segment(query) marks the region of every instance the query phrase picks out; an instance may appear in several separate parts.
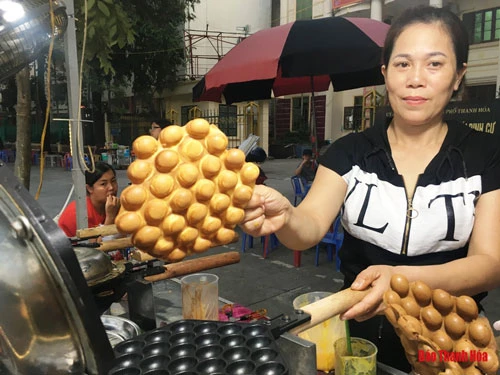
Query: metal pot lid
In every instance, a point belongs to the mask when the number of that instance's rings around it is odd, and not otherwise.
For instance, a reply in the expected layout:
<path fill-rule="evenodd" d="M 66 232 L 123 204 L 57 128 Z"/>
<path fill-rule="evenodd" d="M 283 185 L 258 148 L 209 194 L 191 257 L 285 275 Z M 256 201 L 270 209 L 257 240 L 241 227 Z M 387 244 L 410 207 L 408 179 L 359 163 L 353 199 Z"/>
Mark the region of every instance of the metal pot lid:
<path fill-rule="evenodd" d="M 113 354 L 94 301 L 69 240 L 18 181 L 4 164 L 0 162 L 0 298 L 2 302 L 2 313 L 0 317 L 0 368 L 7 374 L 107 374 Z"/>
<path fill-rule="evenodd" d="M 125 270 L 126 272 L 126 267 L 124 263 L 112 263 L 112 268 L 110 272 L 102 277 L 94 280 L 87 281 L 89 287 L 93 287 L 97 285 L 103 284 L 118 277 L 124 276 Z"/>
<path fill-rule="evenodd" d="M 113 270 L 114 266 L 110 258 L 103 252 L 94 248 L 88 247 L 73 247 L 84 276 L 88 284 L 95 284 L 95 282 L 108 276 Z"/>

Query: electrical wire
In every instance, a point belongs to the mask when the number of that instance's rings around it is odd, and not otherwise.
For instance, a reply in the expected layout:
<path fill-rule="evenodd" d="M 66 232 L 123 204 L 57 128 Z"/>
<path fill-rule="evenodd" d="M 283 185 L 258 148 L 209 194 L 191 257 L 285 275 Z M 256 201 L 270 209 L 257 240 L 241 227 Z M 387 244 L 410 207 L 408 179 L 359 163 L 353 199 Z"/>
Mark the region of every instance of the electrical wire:
<path fill-rule="evenodd" d="M 78 126 L 81 126 L 81 111 L 82 93 L 83 73 L 83 69 L 85 57 L 86 42 L 87 36 L 88 13 L 88 9 L 87 0 L 84 0 L 84 19 L 83 36 L 81 58 L 79 76 L 79 86 L 78 109 L 77 122 Z M 83 144 L 82 136 L 82 132 L 78 131 L 77 134 L 77 156 L 81 165 L 83 165 L 85 170 L 91 173 L 95 173 L 95 163 L 93 154 L 90 146 L 87 146 L 89 153 L 89 157 L 91 164 L 91 168 L 88 168 L 85 160 L 83 152 L 81 152 L 79 146 Z M 71 125 L 70 127 L 70 140 L 71 138 Z"/>
<path fill-rule="evenodd" d="M 53 0 L 49 0 L 51 31 L 51 37 L 48 54 L 47 63 L 47 78 L 46 82 L 47 92 L 47 105 L 45 113 L 45 118 L 41 137 L 40 164 L 40 182 L 35 196 L 35 200 L 39 199 L 43 183 L 43 178 L 45 166 L 44 147 L 45 139 L 50 116 L 51 96 L 51 69 L 55 35 L 55 19 L 53 9 Z M 88 17 L 87 0 L 84 0 L 84 6 L 85 14 L 82 53 L 79 76 L 79 88 L 78 107 L 77 122 L 81 127 L 81 109 L 82 95 L 83 67 L 87 33 L 87 23 Z M 77 152 L 77 157 L 80 161 L 80 164 L 84 166 L 85 170 L 91 173 L 95 172 L 95 164 L 93 154 L 89 145 L 88 148 L 92 167 L 88 168 L 83 154 L 78 147 L 82 143 L 81 136 L 81 132 L 77 131 L 77 143 L 75 148 Z M 73 150 L 72 144 L 71 127 L 71 119 L 68 123 L 69 129 L 70 149 Z"/>
<path fill-rule="evenodd" d="M 45 118 L 41 137 L 40 148 L 40 179 L 37 191 L 34 198 L 35 200 L 39 199 L 41 191 L 43 184 L 43 177 L 45 164 L 44 147 L 45 140 L 48 123 L 49 119 L 51 103 L 51 87 L 50 83 L 51 71 L 51 67 L 52 55 L 54 46 L 55 30 L 55 21 L 53 9 L 53 0 L 49 0 L 50 17 L 51 31 L 51 39 L 49 45 L 48 57 L 47 62 L 47 104 L 45 114 Z"/>
<path fill-rule="evenodd" d="M 51 31 L 51 37 L 48 54 L 47 63 L 47 79 L 46 83 L 47 89 L 47 107 L 46 107 L 44 124 L 41 137 L 40 164 L 40 182 L 35 196 L 35 200 L 39 199 L 43 183 L 44 168 L 45 168 L 44 146 L 47 129 L 50 116 L 51 96 L 51 69 L 55 35 L 55 19 L 53 9 L 53 0 L 49 0 Z M 79 75 L 79 86 L 78 109 L 77 120 L 78 126 L 81 126 L 81 115 L 82 89 L 84 56 L 86 43 L 87 31 L 87 23 L 88 17 L 87 0 L 84 0 L 84 7 L 85 14 L 83 31 L 84 30 L 81 61 Z M 87 167 L 83 153 L 78 146 L 82 143 L 81 132 L 77 131 L 77 143 L 75 148 L 81 165 L 83 165 L 86 171 L 93 173 L 95 170 L 95 164 L 93 154 L 89 145 L 88 147 L 92 168 Z M 71 119 L 68 123 L 69 128 L 70 150 L 73 150 L 72 144 L 71 127 Z M 72 191 L 69 192 L 68 199 L 71 195 Z M 67 204 L 65 203 L 63 210 Z"/>

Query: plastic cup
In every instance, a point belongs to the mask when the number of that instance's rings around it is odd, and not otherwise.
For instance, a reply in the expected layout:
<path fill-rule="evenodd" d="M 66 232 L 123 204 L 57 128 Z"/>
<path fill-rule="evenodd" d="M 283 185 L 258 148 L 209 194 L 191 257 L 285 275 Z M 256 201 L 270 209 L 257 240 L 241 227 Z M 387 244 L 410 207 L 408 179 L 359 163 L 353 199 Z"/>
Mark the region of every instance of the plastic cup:
<path fill-rule="evenodd" d="M 335 355 L 335 375 L 357 375 L 361 374 L 366 375 L 376 375 L 377 371 L 377 360 L 376 358 L 378 350 L 375 344 L 363 338 L 351 337 L 352 356 L 347 354 L 347 348 L 346 337 L 337 340 L 334 345 Z"/>
<path fill-rule="evenodd" d="M 181 279 L 182 311 L 184 319 L 209 320 L 218 321 L 218 276 L 206 273 L 199 273 L 185 276 Z"/>
<path fill-rule="evenodd" d="M 336 340 L 346 335 L 344 323 L 340 321 L 339 317 L 336 316 L 298 334 L 299 337 L 316 344 L 316 366 L 319 371 L 329 372 L 335 368 L 335 361 L 334 344 Z M 294 309 L 299 309 L 307 305 L 315 302 L 332 294 L 328 292 L 310 292 L 299 296 L 294 299 L 293 304 Z"/>

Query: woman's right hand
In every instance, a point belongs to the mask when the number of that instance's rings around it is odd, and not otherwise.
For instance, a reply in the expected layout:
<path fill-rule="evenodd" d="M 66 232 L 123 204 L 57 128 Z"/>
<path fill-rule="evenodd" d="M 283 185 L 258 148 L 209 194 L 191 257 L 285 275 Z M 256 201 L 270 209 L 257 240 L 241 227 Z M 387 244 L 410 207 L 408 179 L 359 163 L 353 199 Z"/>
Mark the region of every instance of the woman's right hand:
<path fill-rule="evenodd" d="M 118 197 L 113 195 L 108 195 L 107 198 L 105 205 L 105 209 L 106 217 L 105 224 L 113 224 L 116 217 L 119 211 L 120 207 L 120 201 Z"/>
<path fill-rule="evenodd" d="M 293 208 L 290 201 L 278 191 L 264 185 L 256 185 L 251 199 L 246 207 L 244 220 L 240 225 L 245 232 L 253 236 L 262 236 L 274 233 L 283 227 L 287 220 L 289 211 Z"/>

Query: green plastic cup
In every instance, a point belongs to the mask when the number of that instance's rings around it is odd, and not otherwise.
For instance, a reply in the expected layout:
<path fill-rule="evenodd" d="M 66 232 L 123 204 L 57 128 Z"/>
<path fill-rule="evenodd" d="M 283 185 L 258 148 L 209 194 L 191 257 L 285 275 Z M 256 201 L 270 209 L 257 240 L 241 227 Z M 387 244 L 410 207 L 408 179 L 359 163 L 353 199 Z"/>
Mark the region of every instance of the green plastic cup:
<path fill-rule="evenodd" d="M 335 361 L 335 375 L 376 375 L 377 371 L 377 358 L 376 358 L 378 350 L 375 344 L 365 339 L 356 337 L 351 337 L 352 355 L 348 355 L 346 338 L 340 338 L 334 343 Z"/>

